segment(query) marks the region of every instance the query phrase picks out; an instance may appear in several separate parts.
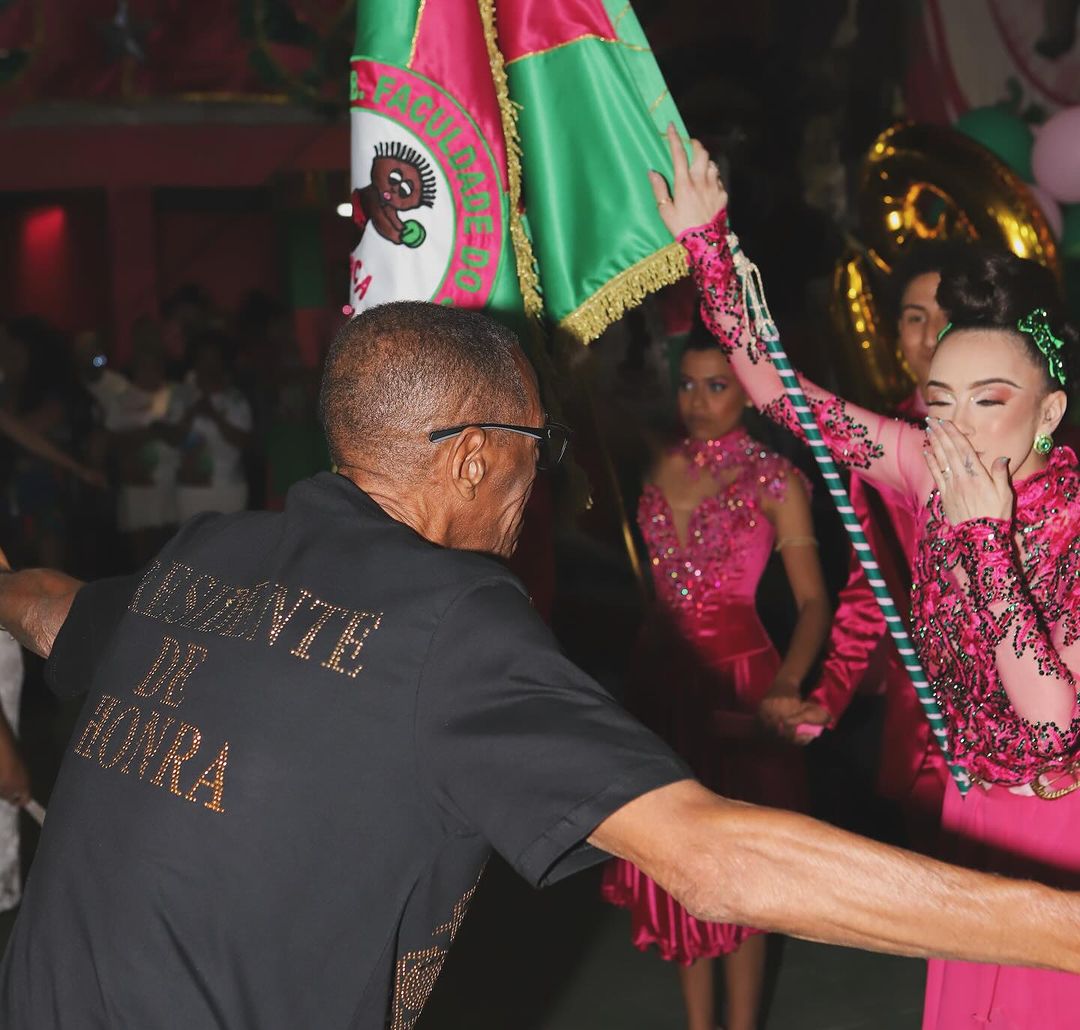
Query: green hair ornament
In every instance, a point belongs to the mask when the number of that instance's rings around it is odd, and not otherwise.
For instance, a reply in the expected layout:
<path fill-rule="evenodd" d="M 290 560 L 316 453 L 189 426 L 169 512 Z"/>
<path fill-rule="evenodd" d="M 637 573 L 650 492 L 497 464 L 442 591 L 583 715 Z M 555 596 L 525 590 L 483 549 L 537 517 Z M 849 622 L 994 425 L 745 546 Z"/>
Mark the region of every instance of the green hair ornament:
<path fill-rule="evenodd" d="M 1017 321 L 1017 329 L 1031 338 L 1035 345 L 1047 360 L 1051 377 L 1063 387 L 1067 385 L 1067 377 L 1062 353 L 1066 342 L 1052 331 L 1046 309 L 1037 308 Z"/>

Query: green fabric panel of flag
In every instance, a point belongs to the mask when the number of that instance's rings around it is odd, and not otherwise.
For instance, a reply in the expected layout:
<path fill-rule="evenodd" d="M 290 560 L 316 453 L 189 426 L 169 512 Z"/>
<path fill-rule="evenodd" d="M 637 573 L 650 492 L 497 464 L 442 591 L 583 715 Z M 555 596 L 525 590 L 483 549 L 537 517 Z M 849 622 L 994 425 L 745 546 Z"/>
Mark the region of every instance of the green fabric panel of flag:
<path fill-rule="evenodd" d="M 375 3 L 370 0 L 362 0 L 357 5 L 356 37 L 353 53 L 359 55 L 377 55 L 379 61 L 407 68 L 411 57 L 412 46 L 424 0 L 395 0 L 391 3 Z"/>
<path fill-rule="evenodd" d="M 670 121 L 685 135 L 684 128 L 631 9 L 619 18 L 619 41 L 584 38 L 512 62 L 507 68 L 512 99 L 520 106 L 518 125 L 523 153 L 529 221 L 548 316 L 580 340 L 587 342 L 654 290 L 685 275 L 685 258 L 659 219 L 644 168 L 668 169 L 670 162 L 664 130 Z"/>
<path fill-rule="evenodd" d="M 639 96 L 646 105 L 658 132 L 665 133 L 668 125 L 674 122 L 685 135 L 681 118 L 653 55 L 646 36 L 628 0 L 604 0 L 604 7 L 620 40 L 624 44 L 623 59 L 637 84 Z"/>

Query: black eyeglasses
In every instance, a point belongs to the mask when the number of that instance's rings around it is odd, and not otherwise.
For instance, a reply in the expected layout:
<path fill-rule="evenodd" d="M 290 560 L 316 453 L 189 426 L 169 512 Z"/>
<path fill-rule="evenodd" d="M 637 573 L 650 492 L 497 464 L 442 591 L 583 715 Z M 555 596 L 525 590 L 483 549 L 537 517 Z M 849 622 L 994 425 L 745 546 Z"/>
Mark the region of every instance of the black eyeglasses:
<path fill-rule="evenodd" d="M 537 463 L 539 469 L 551 469 L 560 463 L 567 451 L 572 431 L 566 426 L 556 422 L 548 422 L 542 427 L 535 427 L 491 422 L 493 423 L 469 423 L 433 431 L 428 434 L 430 442 L 437 443 L 451 438 L 470 428 L 476 428 L 486 430 L 500 430 L 527 436 L 540 442 L 540 448 Z"/>

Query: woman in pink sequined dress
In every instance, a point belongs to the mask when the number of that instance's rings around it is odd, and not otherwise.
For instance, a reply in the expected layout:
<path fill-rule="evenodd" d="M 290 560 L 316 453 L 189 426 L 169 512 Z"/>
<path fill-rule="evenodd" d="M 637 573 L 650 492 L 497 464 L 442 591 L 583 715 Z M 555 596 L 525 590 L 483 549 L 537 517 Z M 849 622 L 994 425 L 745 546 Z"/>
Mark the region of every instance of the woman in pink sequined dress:
<path fill-rule="evenodd" d="M 828 632 L 829 609 L 811 521 L 807 487 L 788 461 L 754 441 L 740 424 L 747 399 L 718 344 L 704 332 L 683 353 L 677 407 L 688 437 L 658 458 L 640 501 L 637 519 L 648 548 L 657 602 L 648 630 L 650 659 L 635 678 L 644 682 L 647 694 L 636 711 L 686 757 L 705 784 L 728 797 L 793 809 L 803 808 L 804 776 L 800 751 L 765 729 L 761 717 L 775 721 L 799 703 L 799 688 Z M 604 870 L 603 897 L 631 910 L 633 943 L 642 950 L 655 945 L 663 958 L 678 963 L 690 1030 L 715 1030 L 712 959 L 724 956 L 729 1030 L 753 1030 L 757 1022 L 765 955 L 765 937 L 752 928 L 698 921 L 628 861 L 615 860 Z M 754 602 L 758 583 L 773 549 L 779 550 L 800 613 L 791 643 L 782 661 L 758 618 Z"/>
<path fill-rule="evenodd" d="M 926 431 L 855 407 L 805 381 L 803 388 L 833 456 L 910 506 L 919 524 L 912 597 L 914 640 L 943 713 L 953 756 L 975 783 L 964 798 L 951 783 L 946 792 L 942 824 L 955 843 L 949 857 L 998 873 L 1035 878 L 1057 886 L 1080 887 L 1080 725 L 1077 700 L 1080 671 L 1080 475 L 1075 454 L 1051 438 L 1064 416 L 1080 333 L 1062 319 L 1056 289 L 1040 267 L 1008 254 L 981 257 L 944 272 L 937 299 L 951 319 L 933 356 L 926 396 L 930 415 Z M 681 144 L 672 131 L 675 199 L 660 176 L 651 174 L 662 218 L 686 248 L 702 298 L 702 314 L 756 406 L 792 429 L 798 425 L 767 355 L 749 327 L 724 212 L 726 199 L 715 168 L 698 144 L 689 168 Z M 988 1026 L 1008 1030 L 1064 1030 L 1080 1025 L 1080 977 L 1047 971 L 934 960 L 930 962 L 923 1030 L 972 1030 Z"/>

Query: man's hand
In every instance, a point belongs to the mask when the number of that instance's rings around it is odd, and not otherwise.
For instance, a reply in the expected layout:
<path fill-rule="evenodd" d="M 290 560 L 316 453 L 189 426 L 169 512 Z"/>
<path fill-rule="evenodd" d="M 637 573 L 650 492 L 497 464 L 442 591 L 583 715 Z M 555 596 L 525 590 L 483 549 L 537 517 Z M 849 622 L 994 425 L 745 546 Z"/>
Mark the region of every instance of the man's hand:
<path fill-rule="evenodd" d="M 67 616 L 75 596 L 84 583 L 63 573 L 48 569 L 31 569 L 12 572 L 5 556 L 0 567 L 0 626 L 12 635 L 23 647 L 43 657 L 48 657 L 56 637 Z"/>

